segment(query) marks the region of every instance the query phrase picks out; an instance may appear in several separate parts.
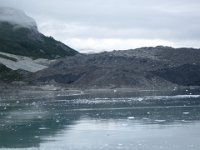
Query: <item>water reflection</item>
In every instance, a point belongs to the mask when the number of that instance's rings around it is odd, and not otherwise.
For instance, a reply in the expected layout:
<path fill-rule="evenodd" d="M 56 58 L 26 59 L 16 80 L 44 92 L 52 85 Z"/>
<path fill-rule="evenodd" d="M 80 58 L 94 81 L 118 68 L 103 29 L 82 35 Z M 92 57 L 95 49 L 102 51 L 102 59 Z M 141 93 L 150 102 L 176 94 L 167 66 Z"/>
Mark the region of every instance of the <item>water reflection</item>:
<path fill-rule="evenodd" d="M 39 148 L 44 149 L 116 149 L 148 149 L 149 146 L 152 149 L 187 149 L 192 147 L 199 149 L 200 147 L 198 140 L 200 136 L 200 96 L 195 93 L 195 95 L 186 95 L 182 96 L 173 93 L 161 94 L 157 97 L 150 94 L 145 94 L 141 97 L 136 94 L 126 93 L 119 94 L 107 93 L 101 94 L 101 93 L 77 95 L 63 95 L 59 93 L 19 93 L 11 94 L 1 95 L 0 106 L 0 148 L 28 148 L 35 149 Z"/>

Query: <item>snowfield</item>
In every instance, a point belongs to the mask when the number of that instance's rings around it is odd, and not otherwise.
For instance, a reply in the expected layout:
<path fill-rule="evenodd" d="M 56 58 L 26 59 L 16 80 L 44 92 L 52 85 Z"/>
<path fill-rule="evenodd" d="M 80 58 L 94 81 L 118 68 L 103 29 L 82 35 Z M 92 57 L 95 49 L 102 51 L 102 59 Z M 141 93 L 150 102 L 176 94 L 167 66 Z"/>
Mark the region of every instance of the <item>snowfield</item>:
<path fill-rule="evenodd" d="M 48 67 L 49 64 L 53 61 L 55 60 L 42 59 L 38 59 L 34 60 L 31 58 L 23 56 L 16 55 L 0 52 L 0 55 L 8 56 L 8 57 L 16 59 L 16 61 L 10 59 L 4 58 L 0 56 L 0 63 L 4 65 L 13 70 L 17 70 L 20 69 L 25 70 L 31 72 L 36 72 L 40 70 L 42 70 Z"/>

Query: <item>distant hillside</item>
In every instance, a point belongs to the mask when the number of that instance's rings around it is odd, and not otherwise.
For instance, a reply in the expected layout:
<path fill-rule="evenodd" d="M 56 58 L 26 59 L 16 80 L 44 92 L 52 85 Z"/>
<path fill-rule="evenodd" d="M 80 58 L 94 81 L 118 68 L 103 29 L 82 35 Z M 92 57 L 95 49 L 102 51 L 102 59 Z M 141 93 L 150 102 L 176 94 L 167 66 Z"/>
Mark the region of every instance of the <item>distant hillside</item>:
<path fill-rule="evenodd" d="M 78 52 L 58 41 L 57 41 L 51 37 L 47 37 L 42 34 L 38 32 L 36 24 L 33 19 L 27 16 L 22 12 L 21 11 L 9 8 L 1 8 L 0 6 L 0 52 L 10 53 L 12 54 L 26 56 L 36 59 L 39 58 L 53 59 L 68 56 L 73 56 L 77 54 Z"/>
<path fill-rule="evenodd" d="M 159 47 L 148 47 L 130 50 L 122 51 L 104 52 L 104 53 L 85 55 L 78 55 L 73 57 L 69 57 L 61 60 L 56 63 L 50 67 L 36 73 L 33 80 L 33 83 L 47 84 L 52 83 L 60 84 L 65 86 L 77 88 L 102 88 L 107 87 L 111 88 L 120 87 L 127 87 L 145 89 L 174 87 L 179 86 L 200 86 L 200 78 L 199 74 L 200 72 L 199 68 L 200 64 L 200 50 L 198 49 L 185 48 L 175 49 L 176 48 L 157 46 Z"/>
<path fill-rule="evenodd" d="M 177 67 L 163 68 L 165 69 L 156 70 L 154 73 L 159 76 L 166 80 L 179 85 L 188 86 L 200 86 L 200 65 L 189 64 L 185 64 Z"/>

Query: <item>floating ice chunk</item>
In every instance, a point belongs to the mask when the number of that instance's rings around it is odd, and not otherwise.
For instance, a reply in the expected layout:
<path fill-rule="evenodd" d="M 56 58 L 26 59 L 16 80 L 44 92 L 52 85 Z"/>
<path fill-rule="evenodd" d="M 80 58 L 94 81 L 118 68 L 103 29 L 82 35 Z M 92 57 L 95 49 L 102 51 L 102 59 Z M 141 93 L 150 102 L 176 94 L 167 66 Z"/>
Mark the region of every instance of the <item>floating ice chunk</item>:
<path fill-rule="evenodd" d="M 127 126 L 129 125 L 127 124 L 122 124 L 122 126 L 126 127 Z"/>
<path fill-rule="evenodd" d="M 37 118 L 40 119 L 43 117 L 39 115 Z"/>
<path fill-rule="evenodd" d="M 188 112 L 183 112 L 184 115 L 188 115 L 190 113 Z"/>
<path fill-rule="evenodd" d="M 129 116 L 128 119 L 131 120 L 135 119 L 135 117 L 133 116 Z"/>
<path fill-rule="evenodd" d="M 36 102 L 34 102 L 30 105 L 34 105 L 32 106 L 36 105 Z"/>
<path fill-rule="evenodd" d="M 159 123 L 163 122 L 166 122 L 166 120 L 154 120 L 157 122 L 161 122 Z"/>
<path fill-rule="evenodd" d="M 9 119 L 10 119 L 13 117 L 11 116 L 6 117 Z"/>
<path fill-rule="evenodd" d="M 40 127 L 39 130 L 45 130 L 50 129 L 45 127 Z"/>
<path fill-rule="evenodd" d="M 144 117 L 141 119 L 145 120 L 149 120 L 149 118 Z"/>
<path fill-rule="evenodd" d="M 144 98 L 140 97 L 139 96 L 138 101 L 142 101 L 143 99 Z"/>
<path fill-rule="evenodd" d="M 174 86 L 173 91 L 176 91 L 177 89 L 177 87 L 175 87 Z"/>
<path fill-rule="evenodd" d="M 148 116 L 150 113 L 151 112 L 147 112 Z"/>
<path fill-rule="evenodd" d="M 186 123 L 191 122 L 186 120 L 181 120 L 181 121 Z"/>

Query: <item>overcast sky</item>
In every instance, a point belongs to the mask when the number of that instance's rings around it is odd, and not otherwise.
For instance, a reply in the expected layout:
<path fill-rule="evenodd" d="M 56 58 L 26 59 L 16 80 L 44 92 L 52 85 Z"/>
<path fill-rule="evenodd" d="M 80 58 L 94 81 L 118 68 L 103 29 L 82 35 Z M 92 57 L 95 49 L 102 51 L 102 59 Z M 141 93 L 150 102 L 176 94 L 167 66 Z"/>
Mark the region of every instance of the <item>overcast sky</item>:
<path fill-rule="evenodd" d="M 56 39 L 61 41 L 75 49 L 79 50 L 81 52 L 94 52 L 105 50 L 124 49 L 128 49 L 146 46 L 152 46 L 161 45 L 177 47 L 200 47 L 200 0 L 0 0 L 0 6 L 5 6 L 17 8 L 24 10 L 28 15 L 34 18 L 37 22 L 38 27 L 41 32 L 46 35 L 52 36 Z"/>

